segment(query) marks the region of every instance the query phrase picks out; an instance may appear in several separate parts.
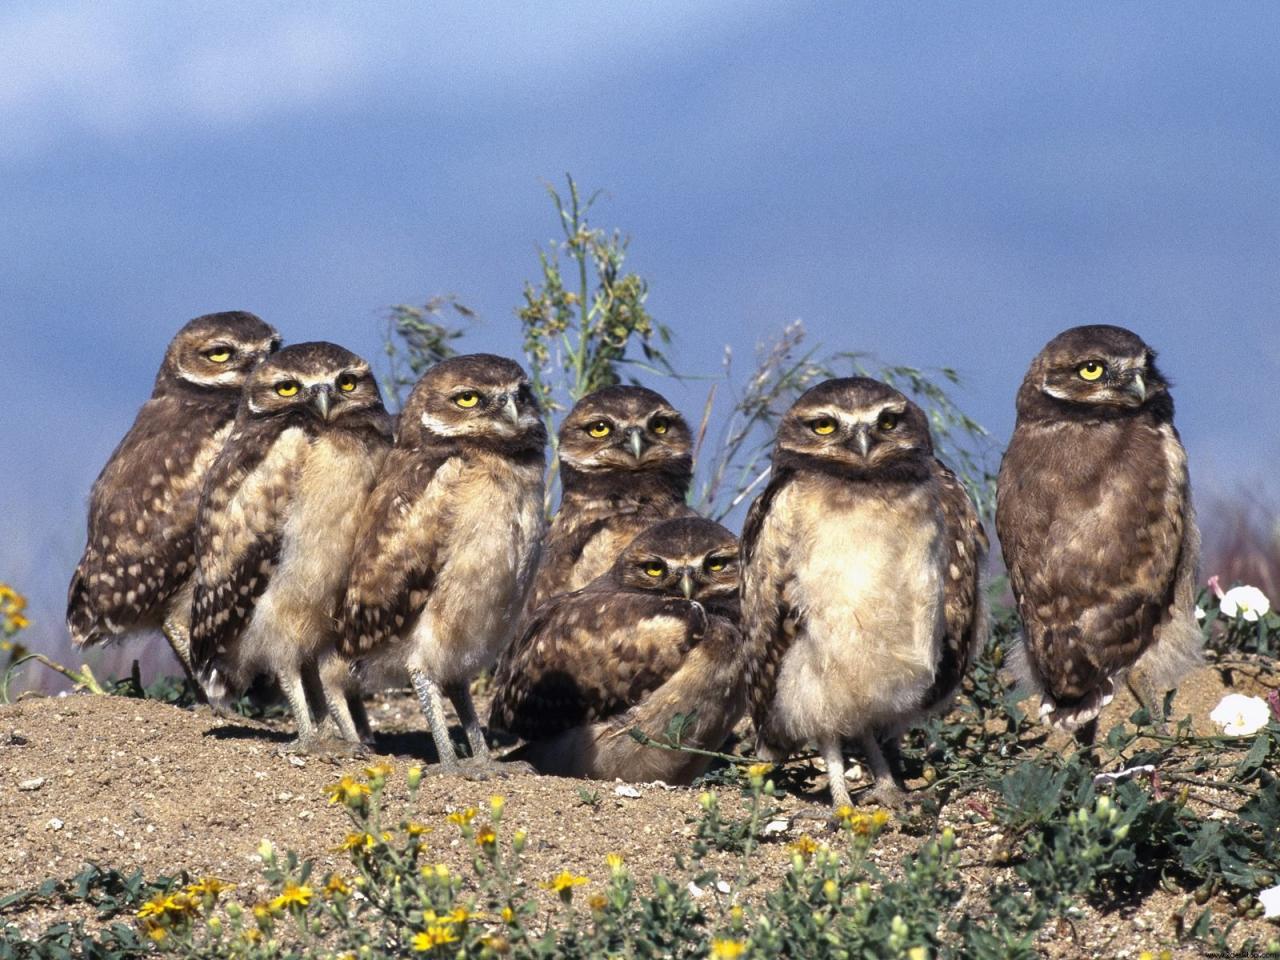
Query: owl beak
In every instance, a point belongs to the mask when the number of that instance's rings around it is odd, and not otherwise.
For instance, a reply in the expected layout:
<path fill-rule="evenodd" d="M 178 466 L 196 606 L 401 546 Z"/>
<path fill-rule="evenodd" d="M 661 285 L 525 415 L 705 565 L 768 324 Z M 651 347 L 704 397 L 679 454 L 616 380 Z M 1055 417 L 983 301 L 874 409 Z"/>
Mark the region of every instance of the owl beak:
<path fill-rule="evenodd" d="M 692 572 L 689 568 L 685 568 L 681 574 L 680 581 L 680 590 L 687 599 L 692 599 L 695 585 Z"/>
<path fill-rule="evenodd" d="M 864 425 L 856 429 L 856 445 L 863 459 L 868 457 L 871 445 L 871 441 L 869 429 Z"/>
<path fill-rule="evenodd" d="M 312 401 L 315 408 L 322 420 L 327 421 L 329 418 L 331 407 L 331 391 L 328 384 L 318 384 L 312 387 Z"/>
<path fill-rule="evenodd" d="M 519 417 L 519 413 L 514 397 L 509 394 L 505 394 L 500 399 L 502 415 L 513 425 L 517 424 Z"/>
<path fill-rule="evenodd" d="M 1144 402 L 1147 394 L 1145 380 L 1140 372 L 1135 372 L 1126 390 L 1140 402 Z"/>
<path fill-rule="evenodd" d="M 645 440 L 641 428 L 637 427 L 630 427 L 625 432 L 627 445 L 637 460 L 641 459 L 645 446 Z"/>

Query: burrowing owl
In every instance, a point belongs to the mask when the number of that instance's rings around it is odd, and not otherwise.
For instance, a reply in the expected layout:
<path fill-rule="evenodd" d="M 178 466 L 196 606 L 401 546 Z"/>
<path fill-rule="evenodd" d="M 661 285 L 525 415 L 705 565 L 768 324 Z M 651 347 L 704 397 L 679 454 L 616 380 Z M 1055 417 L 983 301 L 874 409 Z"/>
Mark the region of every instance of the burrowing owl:
<path fill-rule="evenodd" d="M 362 518 L 355 562 L 343 605 L 344 654 L 356 662 L 356 673 L 366 685 L 381 685 L 408 676 L 417 692 L 442 764 L 453 769 L 458 761 L 446 725 L 442 693 L 451 699 L 464 726 L 473 756 L 485 765 L 489 754 L 469 692 L 469 681 L 493 662 L 508 641 L 531 577 L 544 525 L 543 507 L 546 431 L 526 374 L 514 360 L 479 353 L 445 360 L 428 371 L 414 388 L 400 417 L 397 441 Z"/>
<path fill-rule="evenodd" d="M 314 739 L 313 711 L 322 715 L 326 705 L 337 717 L 348 713 L 342 698 L 321 694 L 318 663 L 333 652 L 337 641 L 336 614 L 352 558 L 359 512 L 391 443 L 391 422 L 367 362 L 332 343 L 316 342 L 287 346 L 259 366 L 248 379 L 232 432 L 209 473 L 200 504 L 192 634 L 193 660 L 206 693 L 217 703 L 239 695 L 258 673 L 274 674 L 294 714 L 302 747 Z"/>
<path fill-rule="evenodd" d="M 713 751 L 721 746 L 746 707 L 744 650 L 738 626 L 738 563 L 736 539 L 719 524 L 696 517 L 662 521 L 633 539 L 609 571 L 580 591 L 556 596 L 534 612 L 517 644 L 505 655 L 498 672 L 490 724 L 532 741 L 517 754 L 544 773 L 595 778 L 688 783 L 705 769 L 708 758 L 641 745 L 628 732 L 632 727 L 660 740 L 677 714 L 686 717 L 681 743 Z"/>
<path fill-rule="evenodd" d="M 895 389 L 870 378 L 828 380 L 803 393 L 779 425 L 770 484 L 752 506 L 743 535 L 743 627 L 747 640 L 753 718 L 762 755 L 779 759 L 807 740 L 816 742 L 826 760 L 834 803 L 848 804 L 841 738 L 859 740 L 876 781 L 871 797 L 890 804 L 902 799 L 900 776 L 882 750 L 925 713 L 946 703 L 983 636 L 984 622 L 979 576 L 986 541 L 972 506 L 954 477 L 935 458 L 924 411 Z"/>
<path fill-rule="evenodd" d="M 257 317 L 245 312 L 223 312 L 198 317 L 186 323 L 169 344 L 150 397 L 91 488 L 87 543 L 68 590 L 67 624 L 76 646 L 95 644 L 140 629 L 161 628 L 190 677 L 189 628 L 197 505 L 205 476 L 231 429 L 242 386 L 251 369 L 280 345 L 276 331 Z"/>
<path fill-rule="evenodd" d="M 530 611 L 554 595 L 579 589 L 609 570 L 620 552 L 639 533 L 661 520 L 695 514 L 684 502 L 691 482 L 691 436 L 685 420 L 660 394 L 639 386 L 610 386 L 582 398 L 568 414 L 559 431 L 558 458 L 562 488 L 561 503 L 550 528 L 527 606 Z"/>
<path fill-rule="evenodd" d="M 1116 326 L 1096 325 L 1073 328 L 1053 338 L 1034 360 L 1017 394 L 1017 422 L 998 477 L 997 529 L 1024 629 L 1024 644 L 1014 666 L 1041 696 L 1041 716 L 1058 727 L 1080 730 L 1082 739 L 1091 739 L 1099 711 L 1112 698 L 1116 680 L 1124 678 L 1155 719 L 1164 717 L 1158 696 L 1198 661 L 1202 639 L 1194 618 L 1194 583 L 1199 547 L 1190 494 L 1185 452 L 1173 424 L 1173 401 L 1150 348 L 1134 333 Z"/>

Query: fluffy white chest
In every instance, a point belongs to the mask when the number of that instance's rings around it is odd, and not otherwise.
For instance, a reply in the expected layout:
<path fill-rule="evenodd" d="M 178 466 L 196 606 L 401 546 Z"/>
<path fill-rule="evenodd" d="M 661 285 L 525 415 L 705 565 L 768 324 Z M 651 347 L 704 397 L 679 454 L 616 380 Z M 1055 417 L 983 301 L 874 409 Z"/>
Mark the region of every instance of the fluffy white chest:
<path fill-rule="evenodd" d="M 832 731 L 852 736 L 868 729 L 892 729 L 908 716 L 933 680 L 944 627 L 943 571 L 946 563 L 941 514 L 933 487 L 924 485 L 884 498 L 853 493 L 834 497 L 807 490 L 798 482 L 781 496 L 775 510 L 781 521 L 774 533 L 789 542 L 790 576 L 783 599 L 798 614 L 798 632 L 781 665 L 776 704 L 793 736 L 808 740 Z"/>

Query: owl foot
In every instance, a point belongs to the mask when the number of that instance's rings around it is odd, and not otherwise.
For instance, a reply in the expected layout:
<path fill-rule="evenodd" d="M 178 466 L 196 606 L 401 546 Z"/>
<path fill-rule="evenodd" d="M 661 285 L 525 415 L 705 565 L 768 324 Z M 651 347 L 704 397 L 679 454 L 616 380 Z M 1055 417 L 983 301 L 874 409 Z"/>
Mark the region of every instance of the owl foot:
<path fill-rule="evenodd" d="M 859 805 L 868 806 L 879 806 L 894 810 L 901 810 L 912 804 L 913 798 L 906 790 L 891 779 L 886 779 L 876 783 L 870 788 L 859 795 L 858 800 Z"/>
<path fill-rule="evenodd" d="M 277 749 L 277 754 L 284 756 L 308 755 L 317 757 L 366 759 L 370 754 L 364 744 L 324 735 L 317 734 L 307 737 L 301 736 Z"/>

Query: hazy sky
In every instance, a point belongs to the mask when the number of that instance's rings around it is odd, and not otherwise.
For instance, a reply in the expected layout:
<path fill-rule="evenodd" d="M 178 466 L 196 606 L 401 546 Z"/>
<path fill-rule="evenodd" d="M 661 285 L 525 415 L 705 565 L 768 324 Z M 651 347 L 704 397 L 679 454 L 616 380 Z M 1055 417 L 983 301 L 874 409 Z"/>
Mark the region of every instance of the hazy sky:
<path fill-rule="evenodd" d="M 631 234 L 632 265 L 651 282 L 650 310 L 677 330 L 680 369 L 712 374 L 727 343 L 741 356 L 796 317 L 828 348 L 872 350 L 888 361 L 957 367 L 966 379 L 960 402 L 1003 443 L 1013 423 L 1013 394 L 1031 356 L 1062 327 L 1105 321 L 1133 327 L 1160 349 L 1200 493 L 1269 490 L 1280 455 L 1280 108 L 1280 6 L 1269 3 L 980 4 L 942 5 L 687 2 L 467 4 L 8 2 L 0 12 L 0 338 L 11 385 L 3 416 L 8 465 L 0 476 L 0 576 L 31 593 L 34 639 L 60 639 L 64 588 L 83 542 L 85 496 L 96 474 L 146 396 L 167 339 L 186 318 L 214 310 L 248 308 L 274 323 L 290 341 L 327 338 L 374 356 L 386 305 L 453 291 L 482 315 L 472 349 L 518 351 L 512 308 L 556 225 L 541 184 L 571 170 L 583 185 L 607 189 L 595 220 Z M 706 386 L 669 387 L 692 416 Z"/>

